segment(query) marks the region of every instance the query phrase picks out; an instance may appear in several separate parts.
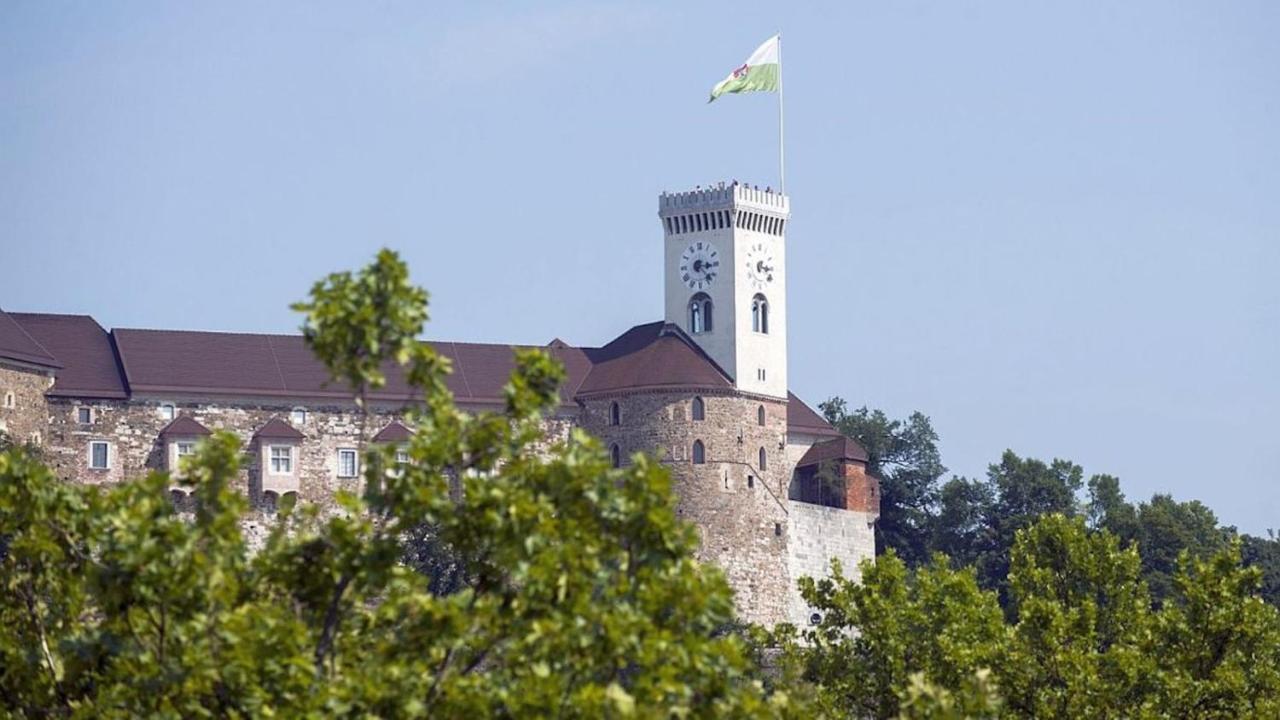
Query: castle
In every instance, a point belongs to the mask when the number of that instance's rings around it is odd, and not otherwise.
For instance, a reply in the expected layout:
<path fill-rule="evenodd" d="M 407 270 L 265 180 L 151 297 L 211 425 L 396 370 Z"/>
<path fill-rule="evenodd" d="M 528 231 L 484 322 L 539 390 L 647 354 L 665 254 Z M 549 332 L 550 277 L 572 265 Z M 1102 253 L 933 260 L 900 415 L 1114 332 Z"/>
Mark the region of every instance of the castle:
<path fill-rule="evenodd" d="M 790 200 L 782 194 L 735 184 L 660 195 L 659 213 L 664 239 L 665 318 L 631 328 L 601 347 L 575 347 L 556 339 L 543 348 L 563 363 L 568 374 L 558 409 L 545 420 L 549 438 L 563 438 L 576 425 L 602 439 L 616 466 L 638 451 L 650 452 L 670 467 L 680 515 L 698 526 L 701 558 L 721 566 L 734 590 L 742 619 L 766 624 L 811 622 L 812 613 L 794 589 L 799 576 L 824 576 L 833 557 L 851 569 L 874 552 L 873 529 L 879 506 L 878 482 L 866 472 L 867 455 L 787 389 L 786 233 Z M 113 483 L 155 469 L 171 468 L 214 429 L 232 431 L 244 441 L 243 490 L 260 509 L 286 494 L 324 504 L 338 488 L 355 489 L 359 474 L 359 417 L 348 393 L 326 385 L 327 373 L 298 336 L 103 328 L 89 316 L 0 312 L 0 432 L 41 446 L 60 477 L 77 483 Z M 434 348 L 454 364 L 448 382 L 460 408 L 474 410 L 501 408 L 503 385 L 514 365 L 513 346 L 432 341 Z M 380 443 L 402 443 L 413 431 L 399 421 L 416 396 L 400 377 L 370 397 Z"/>

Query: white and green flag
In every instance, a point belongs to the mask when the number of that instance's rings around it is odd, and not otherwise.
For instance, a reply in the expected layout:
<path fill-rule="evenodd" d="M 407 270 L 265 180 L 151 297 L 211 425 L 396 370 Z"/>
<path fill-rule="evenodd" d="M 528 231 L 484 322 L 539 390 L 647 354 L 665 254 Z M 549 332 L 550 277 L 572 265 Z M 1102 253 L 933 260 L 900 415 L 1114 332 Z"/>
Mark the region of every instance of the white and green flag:
<path fill-rule="evenodd" d="M 728 93 L 757 92 L 778 92 L 780 71 L 779 36 L 775 35 L 759 46 L 742 65 L 732 71 L 729 76 L 712 88 L 709 102 L 713 101 L 723 94 Z"/>

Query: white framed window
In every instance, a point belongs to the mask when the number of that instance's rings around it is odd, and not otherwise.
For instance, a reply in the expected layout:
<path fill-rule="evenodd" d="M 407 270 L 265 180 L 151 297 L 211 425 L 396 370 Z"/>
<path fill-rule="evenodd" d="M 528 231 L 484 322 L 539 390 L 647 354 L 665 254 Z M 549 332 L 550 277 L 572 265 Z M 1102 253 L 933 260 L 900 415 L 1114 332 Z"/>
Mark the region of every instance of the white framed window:
<path fill-rule="evenodd" d="M 196 442 L 187 440 L 189 441 L 179 441 L 175 443 L 175 454 L 178 459 L 194 455 L 196 447 Z"/>
<path fill-rule="evenodd" d="M 163 420 L 173 420 L 176 415 L 176 411 L 175 406 L 171 403 L 162 403 L 158 409 L 158 413 Z"/>
<path fill-rule="evenodd" d="M 308 416 L 308 411 L 302 407 L 296 407 L 291 410 L 290 416 L 291 422 L 294 426 L 301 426 L 306 424 Z"/>
<path fill-rule="evenodd" d="M 288 475 L 293 473 L 293 446 L 282 445 L 284 446 L 269 446 L 269 453 L 270 473 L 274 475 Z"/>
<path fill-rule="evenodd" d="M 77 414 L 77 422 L 82 425 L 88 425 L 93 423 L 93 412 L 92 408 L 83 406 L 77 408 L 76 412 Z"/>
<path fill-rule="evenodd" d="M 406 465 L 410 463 L 410 457 L 408 451 L 405 449 L 397 449 L 395 456 L 395 461 L 397 465 Z"/>
<path fill-rule="evenodd" d="M 101 470 L 109 469 L 110 465 L 110 447 L 108 442 L 104 441 L 90 441 L 88 448 L 88 461 L 90 469 Z"/>
<path fill-rule="evenodd" d="M 358 454 L 356 449 L 342 448 L 337 451 L 338 455 L 338 477 L 343 478 L 353 478 L 357 476 L 358 472 Z"/>
<path fill-rule="evenodd" d="M 31 445 L 38 446 L 42 445 L 42 438 L 40 432 L 36 431 L 29 434 L 29 441 Z"/>
<path fill-rule="evenodd" d="M 15 394 L 11 391 L 5 393 L 4 398 L 4 407 L 8 409 L 13 409 L 16 405 L 16 399 Z"/>

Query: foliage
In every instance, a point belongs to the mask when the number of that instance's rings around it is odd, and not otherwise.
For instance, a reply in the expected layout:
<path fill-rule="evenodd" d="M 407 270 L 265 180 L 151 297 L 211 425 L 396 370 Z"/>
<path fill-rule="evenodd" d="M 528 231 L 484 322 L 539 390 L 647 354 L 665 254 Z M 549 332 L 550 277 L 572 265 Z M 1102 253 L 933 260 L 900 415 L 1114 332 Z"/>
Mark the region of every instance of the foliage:
<path fill-rule="evenodd" d="M 534 716 L 749 717 L 785 715 L 798 709 L 785 692 L 765 692 L 738 636 L 716 632 L 732 620 L 731 593 L 719 572 L 694 561 L 695 533 L 676 517 L 667 473 L 642 455 L 614 470 L 599 444 L 581 433 L 542 452 L 541 415 L 556 404 L 562 369 L 541 352 L 522 352 L 506 392 L 506 411 L 473 416 L 459 411 L 443 386 L 445 366 L 413 340 L 425 318 L 424 295 L 407 285 L 401 262 L 385 251 L 362 274 L 330 276 L 302 307 L 309 313 L 308 338 L 339 380 L 375 388 L 388 371 L 386 360 L 409 365 L 409 379 L 422 393 L 407 465 L 397 466 L 389 447 L 366 451 L 362 495 L 340 494 L 338 508 L 300 507 L 286 513 L 261 550 L 251 554 L 240 527 L 245 507 L 236 438 L 218 432 L 185 465 L 183 474 L 197 498 L 194 518 L 178 514 L 166 494 L 171 479 L 159 473 L 106 489 L 61 483 L 40 463 L 19 449 L 0 454 L 0 535 L 12 538 L 0 569 L 0 705 L 19 717 L 395 717 Z M 401 563 L 406 538 L 424 528 L 466 568 L 448 586 Z"/>
<path fill-rule="evenodd" d="M 1066 718 L 1093 717 L 1271 718 L 1280 713 L 1280 613 L 1257 596 L 1261 571 L 1242 566 L 1238 541 L 1202 561 L 1183 552 L 1169 599 L 1159 611 L 1153 611 L 1136 550 L 1107 531 L 1089 531 L 1082 518 L 1053 513 L 1017 533 L 1010 557 L 1009 591 L 1017 617 L 1005 618 L 992 594 L 979 589 L 972 570 L 954 570 L 942 557 L 912 572 L 891 552 L 863 564 L 861 585 L 838 570 L 829 580 L 803 582 L 805 599 L 822 613 L 821 624 L 800 633 L 785 628 L 774 635 L 784 649 L 783 666 L 809 685 L 819 707 L 829 715 L 847 717 L 942 717 Z"/>

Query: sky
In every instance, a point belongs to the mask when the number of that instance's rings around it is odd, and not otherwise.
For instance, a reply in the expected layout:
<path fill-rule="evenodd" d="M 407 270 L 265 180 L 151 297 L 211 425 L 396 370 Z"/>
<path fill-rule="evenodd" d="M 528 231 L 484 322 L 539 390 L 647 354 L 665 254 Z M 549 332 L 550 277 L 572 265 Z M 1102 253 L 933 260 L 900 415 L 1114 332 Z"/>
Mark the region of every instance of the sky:
<path fill-rule="evenodd" d="M 602 344 L 631 325 L 662 318 L 662 245 L 657 194 L 727 180 L 777 186 L 777 96 L 733 95 L 707 105 L 707 91 L 771 34 L 782 32 L 788 195 L 789 376 L 792 389 L 813 405 L 834 395 L 902 417 L 918 409 L 932 418 L 950 473 L 980 478 L 1005 449 L 1116 475 L 1132 501 L 1163 492 L 1208 503 L 1223 522 L 1257 534 L 1280 526 L 1280 42 L 1280 2 L 1095 2 L 589 3 L 7 2 L 0 4 L 0 308 L 90 314 L 104 326 L 290 332 L 300 321 L 287 307 L 327 272 L 358 267 L 384 245 L 400 251 L 432 297 L 431 338 L 485 342 Z"/>

